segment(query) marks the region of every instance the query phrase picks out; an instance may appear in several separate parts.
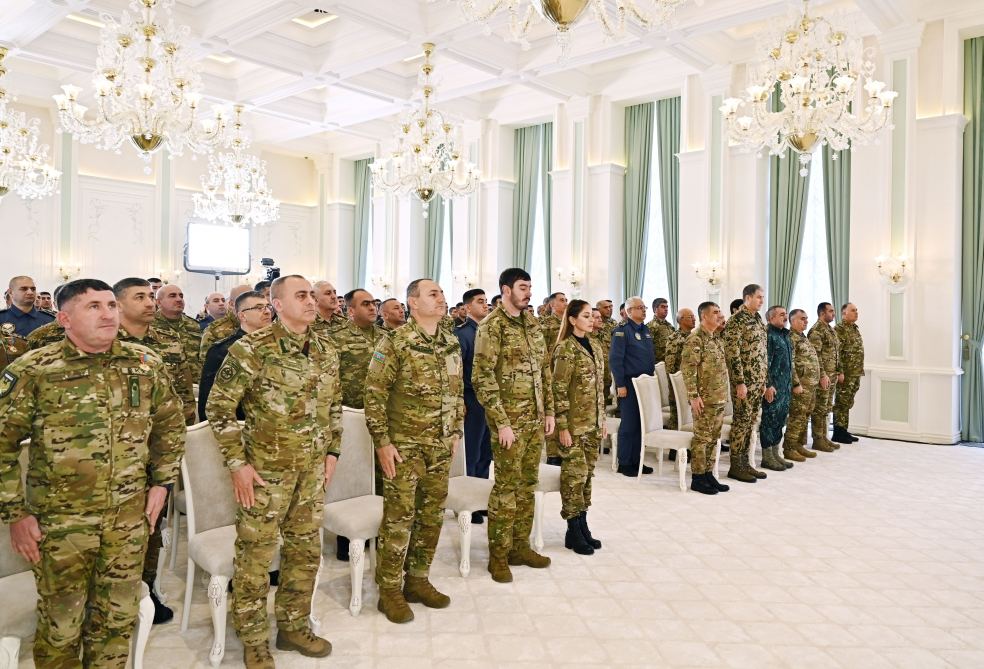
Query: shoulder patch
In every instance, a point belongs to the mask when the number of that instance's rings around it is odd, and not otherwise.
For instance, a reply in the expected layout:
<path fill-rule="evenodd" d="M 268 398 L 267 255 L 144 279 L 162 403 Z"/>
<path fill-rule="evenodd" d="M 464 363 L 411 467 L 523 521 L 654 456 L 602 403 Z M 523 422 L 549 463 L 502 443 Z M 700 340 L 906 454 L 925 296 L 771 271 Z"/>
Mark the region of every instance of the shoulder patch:
<path fill-rule="evenodd" d="M 373 352 L 373 358 L 377 361 L 381 363 L 385 361 L 385 355 L 381 352 L 377 350 Z"/>
<path fill-rule="evenodd" d="M 226 357 L 216 377 L 218 381 L 224 384 L 230 383 L 245 372 L 236 359 L 232 357 Z"/>
<path fill-rule="evenodd" d="M 624 331 L 618 330 L 616 330 L 613 334 L 613 336 L 620 337 L 624 337 L 625 335 Z"/>
<path fill-rule="evenodd" d="M 4 371 L 2 375 L 0 375 L 0 399 L 8 395 L 16 385 L 18 378 L 16 375 L 9 371 Z"/>

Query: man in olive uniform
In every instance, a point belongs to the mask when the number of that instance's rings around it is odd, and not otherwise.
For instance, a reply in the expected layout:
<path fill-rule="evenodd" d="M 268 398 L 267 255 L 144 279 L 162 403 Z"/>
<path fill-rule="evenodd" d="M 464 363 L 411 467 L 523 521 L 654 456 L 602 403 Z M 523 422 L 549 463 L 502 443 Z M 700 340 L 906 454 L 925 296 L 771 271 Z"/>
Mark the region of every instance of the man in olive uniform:
<path fill-rule="evenodd" d="M 766 474 L 755 469 L 749 462 L 749 451 L 755 427 L 761 408 L 767 373 L 767 337 L 765 325 L 759 313 L 764 297 L 763 289 L 758 284 L 748 284 L 743 290 L 743 306 L 726 323 L 723 335 L 731 385 L 731 397 L 734 409 L 730 434 L 730 465 L 728 477 L 742 482 L 753 483 L 759 478 L 765 478 Z"/>
<path fill-rule="evenodd" d="M 322 280 L 314 283 L 318 313 L 315 323 L 311 326 L 321 334 L 330 335 L 346 326 L 349 322 L 340 312 L 336 288 L 330 282 Z"/>
<path fill-rule="evenodd" d="M 225 315 L 209 324 L 202 333 L 199 351 L 199 357 L 203 365 L 209 349 L 217 343 L 229 337 L 239 328 L 239 320 L 234 309 L 229 307 Z M 235 305 L 237 298 L 244 293 L 252 291 L 252 287 L 246 283 L 232 288 L 226 305 Z"/>
<path fill-rule="evenodd" d="M 762 446 L 762 467 L 774 471 L 783 471 L 793 467 L 793 463 L 785 460 L 779 452 L 779 445 L 783 438 L 783 430 L 786 426 L 793 387 L 798 386 L 799 382 L 793 362 L 793 348 L 786 325 L 787 315 L 785 308 L 775 304 L 767 310 L 767 377 L 759 432 Z"/>
<path fill-rule="evenodd" d="M 22 356 L 0 375 L 0 520 L 10 525 L 11 545 L 16 552 L 33 563 L 38 595 L 38 620 L 33 659 L 38 669 L 74 667 L 124 668 L 129 652 L 129 637 L 137 615 L 148 526 L 155 525 L 166 500 L 166 487 L 176 480 L 186 434 L 180 405 L 162 361 L 146 348 L 117 340 L 119 316 L 113 290 L 101 280 L 81 279 L 66 284 L 58 297 L 59 317 L 68 338 Z M 26 492 L 18 462 L 22 440 L 30 437 Z"/>
<path fill-rule="evenodd" d="M 373 355 L 366 380 L 365 403 L 366 424 L 376 447 L 376 454 L 383 473 L 384 514 L 379 533 L 379 560 L 376 570 L 379 598 L 378 607 L 392 623 L 406 623 L 414 618 L 408 602 L 416 602 L 432 608 L 446 608 L 451 599 L 437 590 L 428 578 L 441 530 L 452 455 L 463 434 L 464 405 L 461 349 L 456 336 L 438 325 L 448 309 L 441 286 L 428 279 L 417 279 L 408 285 L 407 298 L 413 320 L 380 341 Z"/>
<path fill-rule="evenodd" d="M 696 321 L 693 311 L 687 308 L 683 308 L 678 311 L 677 317 L 678 329 L 673 331 L 666 345 L 664 361 L 667 376 L 681 371 L 683 348 L 687 339 L 693 331 L 696 325 Z M 678 418 L 674 393 L 672 384 L 669 384 L 669 397 L 670 417 L 664 428 L 673 430 L 678 429 Z"/>
<path fill-rule="evenodd" d="M 674 330 L 666 319 L 669 308 L 668 301 L 664 298 L 655 298 L 652 303 L 652 307 L 654 314 L 653 318 L 647 325 L 651 334 L 655 357 L 656 364 L 665 360 L 666 346 Z"/>
<path fill-rule="evenodd" d="M 808 321 L 807 313 L 801 309 L 794 309 L 790 316 L 790 339 L 793 349 L 793 359 L 798 385 L 793 387 L 786 432 L 783 442 L 784 457 L 794 461 L 804 461 L 808 458 L 816 458 L 816 453 L 806 449 L 807 433 L 807 425 L 814 408 L 821 379 L 820 364 L 816 351 L 805 334 Z"/>
<path fill-rule="evenodd" d="M 16 334 L 14 325 L 10 323 L 4 323 L 0 328 L 0 372 L 16 359 L 25 353 L 31 348 L 29 340 Z M 30 334 L 33 334 L 39 330 L 36 330 Z"/>
<path fill-rule="evenodd" d="M 596 307 L 601 315 L 605 357 L 605 379 L 604 396 L 606 406 L 613 404 L 611 392 L 612 379 L 608 354 L 611 344 L 612 334 L 618 323 L 611 317 L 614 307 L 611 300 L 602 300 L 596 303 Z"/>
<path fill-rule="evenodd" d="M 524 269 L 510 268 L 501 273 L 499 280 L 502 297 L 500 304 L 479 326 L 476 338 L 472 375 L 472 384 L 478 399 L 485 409 L 492 439 L 493 458 L 495 463 L 495 482 L 489 501 L 489 571 L 496 582 L 509 582 L 513 579 L 509 566 L 525 565 L 535 568 L 546 568 L 551 560 L 530 549 L 529 540 L 533 524 L 534 494 L 539 472 L 539 460 L 545 437 L 554 431 L 554 419 L 550 363 L 546 345 L 538 320 L 526 311 L 531 295 L 531 278 Z"/>
<path fill-rule="evenodd" d="M 860 384 L 860 380 L 864 373 L 864 348 L 862 336 L 857 325 L 858 309 L 852 302 L 842 306 L 840 323 L 835 327 L 840 354 L 841 372 L 836 389 L 836 395 L 833 411 L 833 430 L 832 441 L 845 444 L 854 442 L 859 440 L 848 431 L 850 410 L 853 406 Z"/>
<path fill-rule="evenodd" d="M 692 490 L 703 494 L 712 495 L 729 490 L 729 486 L 720 483 L 714 478 L 712 467 L 717 445 L 721 435 L 728 390 L 727 385 L 728 373 L 725 353 L 722 339 L 715 335 L 720 309 L 714 302 L 705 302 L 698 306 L 700 325 L 686 340 L 681 353 L 681 369 L 694 419 L 694 435 L 691 446 Z"/>
<path fill-rule="evenodd" d="M 311 658 L 330 655 L 331 643 L 312 634 L 308 623 L 315 580 L 321 561 L 320 533 L 325 489 L 332 476 L 339 452 L 341 435 L 341 410 L 337 355 L 327 338 L 309 329 L 316 315 L 313 287 L 299 275 L 287 275 L 274 280 L 270 292 L 279 321 L 241 338 L 230 349 L 218 372 L 206 408 L 216 439 L 232 475 L 234 491 L 240 507 L 237 515 L 232 610 L 233 625 L 244 645 L 244 659 L 247 669 L 272 669 L 274 665 L 268 643 L 267 601 L 269 568 L 282 536 L 280 576 L 275 605 L 278 628 L 276 647 L 281 650 L 293 650 Z M 241 403 L 246 418 L 244 428 L 239 425 L 235 412 Z"/>
<path fill-rule="evenodd" d="M 375 323 L 377 311 L 372 295 L 368 291 L 361 289 L 356 289 L 346 294 L 344 298 L 347 305 L 349 320 L 346 324 L 329 335 L 340 359 L 342 402 L 344 406 L 359 409 L 364 407 L 365 380 L 371 357 L 380 339 L 386 336 L 386 331 Z"/>
<path fill-rule="evenodd" d="M 154 323 L 157 330 L 169 329 L 180 338 L 189 364 L 192 370 L 192 378 L 196 379 L 200 377 L 201 371 L 201 346 L 203 333 L 196 320 L 184 314 L 185 302 L 183 292 L 180 287 L 174 284 L 170 284 L 162 287 L 156 294 L 158 310 Z"/>
<path fill-rule="evenodd" d="M 830 414 L 836 385 L 840 376 L 840 360 L 838 339 L 831 324 L 834 319 L 834 310 L 830 302 L 822 302 L 817 307 L 818 320 L 810 330 L 808 337 L 816 352 L 820 363 L 821 376 L 811 420 L 814 451 L 831 452 L 840 448 L 838 444 L 831 442 L 827 436 L 827 421 Z"/>
<path fill-rule="evenodd" d="M 548 355 L 551 355 L 556 345 L 562 322 L 569 300 L 563 292 L 555 292 L 548 297 L 544 306 L 548 309 L 545 314 L 540 320 L 541 328 L 547 347 Z M 562 460 L 559 452 L 557 431 L 546 438 L 546 464 L 557 466 L 561 466 Z"/>
<path fill-rule="evenodd" d="M 40 348 L 49 344 L 58 342 L 65 338 L 64 327 L 56 320 L 32 331 L 28 336 L 26 340 L 30 349 Z"/>
<path fill-rule="evenodd" d="M 380 308 L 382 319 L 382 327 L 387 330 L 392 331 L 397 329 L 406 323 L 406 315 L 400 302 L 395 298 L 389 298 L 382 302 Z M 464 304 L 461 306 L 460 313 L 465 314 Z M 454 319 L 457 327 L 462 323 L 458 319 Z"/>

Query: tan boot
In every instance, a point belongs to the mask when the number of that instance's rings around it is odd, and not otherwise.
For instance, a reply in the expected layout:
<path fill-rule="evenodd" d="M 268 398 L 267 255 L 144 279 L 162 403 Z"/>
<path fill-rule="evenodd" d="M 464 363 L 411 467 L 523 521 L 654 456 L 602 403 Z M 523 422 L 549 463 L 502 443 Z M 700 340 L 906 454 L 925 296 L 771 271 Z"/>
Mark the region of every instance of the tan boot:
<path fill-rule="evenodd" d="M 503 556 L 490 555 L 488 569 L 494 581 L 501 583 L 508 583 L 513 581 L 507 558 Z"/>
<path fill-rule="evenodd" d="M 275 669 L 275 664 L 267 643 L 254 646 L 244 646 L 244 662 L 246 669 Z"/>
<path fill-rule="evenodd" d="M 817 457 L 817 454 L 805 448 L 804 444 L 797 444 L 794 448 L 795 452 L 804 458 L 813 458 Z"/>
<path fill-rule="evenodd" d="M 548 567 L 551 563 L 550 558 L 537 553 L 528 546 L 524 546 L 510 552 L 508 558 L 508 564 L 514 566 L 527 566 L 538 569 Z"/>
<path fill-rule="evenodd" d="M 400 624 L 409 622 L 414 619 L 414 615 L 400 589 L 386 589 L 380 588 L 377 608 L 385 615 L 390 622 Z"/>
<path fill-rule="evenodd" d="M 812 447 L 814 451 L 827 452 L 827 453 L 834 452 L 836 449 L 824 438 L 815 438 Z"/>
<path fill-rule="evenodd" d="M 278 630 L 275 644 L 277 649 L 287 651 L 295 651 L 306 657 L 326 657 L 331 654 L 332 648 L 331 643 L 324 639 L 315 635 L 309 628 L 305 627 L 296 631 Z"/>
<path fill-rule="evenodd" d="M 794 448 L 783 446 L 783 457 L 794 462 L 805 462 L 806 458 L 801 454 Z"/>
<path fill-rule="evenodd" d="M 421 603 L 430 608 L 435 608 L 439 609 L 448 607 L 450 603 L 450 597 L 438 591 L 429 580 L 427 577 L 413 577 L 408 574 L 406 577 L 403 592 L 406 601 L 412 603 Z"/>

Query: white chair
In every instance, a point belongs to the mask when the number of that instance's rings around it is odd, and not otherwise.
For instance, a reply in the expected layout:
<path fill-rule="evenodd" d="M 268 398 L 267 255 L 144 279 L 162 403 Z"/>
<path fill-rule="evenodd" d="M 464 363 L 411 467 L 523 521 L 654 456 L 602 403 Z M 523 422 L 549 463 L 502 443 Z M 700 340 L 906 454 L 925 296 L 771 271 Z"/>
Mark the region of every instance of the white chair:
<path fill-rule="evenodd" d="M 655 376 L 643 375 L 632 380 L 638 400 L 642 433 L 637 481 L 641 479 L 646 449 L 657 451 L 658 463 L 658 475 L 662 475 L 663 454 L 665 450 L 672 449 L 677 451 L 676 466 L 679 473 L 679 483 L 681 490 L 687 491 L 685 478 L 688 452 L 692 441 L 692 434 L 684 431 L 663 429 L 662 408 L 659 393 L 659 382 Z"/>
<path fill-rule="evenodd" d="M 362 606 L 365 542 L 377 537 L 383 517 L 383 497 L 375 494 L 375 482 L 374 449 L 365 421 L 364 411 L 343 407 L 343 428 L 340 458 L 327 491 L 322 526 L 323 530 L 350 539 L 349 562 L 352 590 L 349 609 L 352 616 L 359 615 Z M 375 541 L 370 541 L 371 569 L 375 564 Z"/>
<path fill-rule="evenodd" d="M 670 380 L 673 385 L 676 405 L 677 406 L 679 429 L 682 431 L 693 432 L 693 416 L 685 383 L 681 371 L 670 375 Z M 721 448 L 721 440 L 727 437 L 730 432 L 730 423 L 723 423 L 721 436 L 718 440 L 715 448 L 714 469 L 714 478 L 718 479 Z"/>
<path fill-rule="evenodd" d="M 668 422 L 671 416 L 670 406 L 671 406 L 670 394 L 669 390 L 670 386 L 666 368 L 665 362 L 660 362 L 655 367 L 655 377 L 658 381 L 661 404 L 662 417 L 662 421 L 664 425 Z"/>
<path fill-rule="evenodd" d="M 621 420 L 620 418 L 612 415 L 606 415 L 605 419 L 608 437 L 609 437 L 611 453 L 611 469 L 614 473 L 618 468 L 617 448 L 618 450 L 618 431 Z"/>
<path fill-rule="evenodd" d="M 561 466 L 549 465 L 541 462 L 539 466 L 538 482 L 534 494 L 534 519 L 532 535 L 533 545 L 538 552 L 542 551 L 544 544 L 542 533 L 543 527 L 543 498 L 546 493 L 560 493 L 560 480 Z"/>
<path fill-rule="evenodd" d="M 466 475 L 466 445 L 463 438 L 452 461 L 445 508 L 455 514 L 459 530 L 459 571 L 462 577 L 467 577 L 470 571 L 470 551 L 472 527 L 471 516 L 473 512 L 487 510 L 489 497 L 494 484 L 493 480 Z"/>

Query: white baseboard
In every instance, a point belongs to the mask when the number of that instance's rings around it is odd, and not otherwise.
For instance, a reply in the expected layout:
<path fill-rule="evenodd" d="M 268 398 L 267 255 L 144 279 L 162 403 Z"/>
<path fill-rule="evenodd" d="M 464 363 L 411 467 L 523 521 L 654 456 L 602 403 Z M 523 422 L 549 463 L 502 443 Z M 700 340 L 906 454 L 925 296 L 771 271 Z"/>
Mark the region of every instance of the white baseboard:
<path fill-rule="evenodd" d="M 927 433 L 917 433 L 906 430 L 897 430 L 886 428 L 872 428 L 868 426 L 851 425 L 849 429 L 852 434 L 864 436 L 916 443 L 924 443 L 940 445 L 956 445 L 962 440 L 959 432 L 951 434 Z"/>

